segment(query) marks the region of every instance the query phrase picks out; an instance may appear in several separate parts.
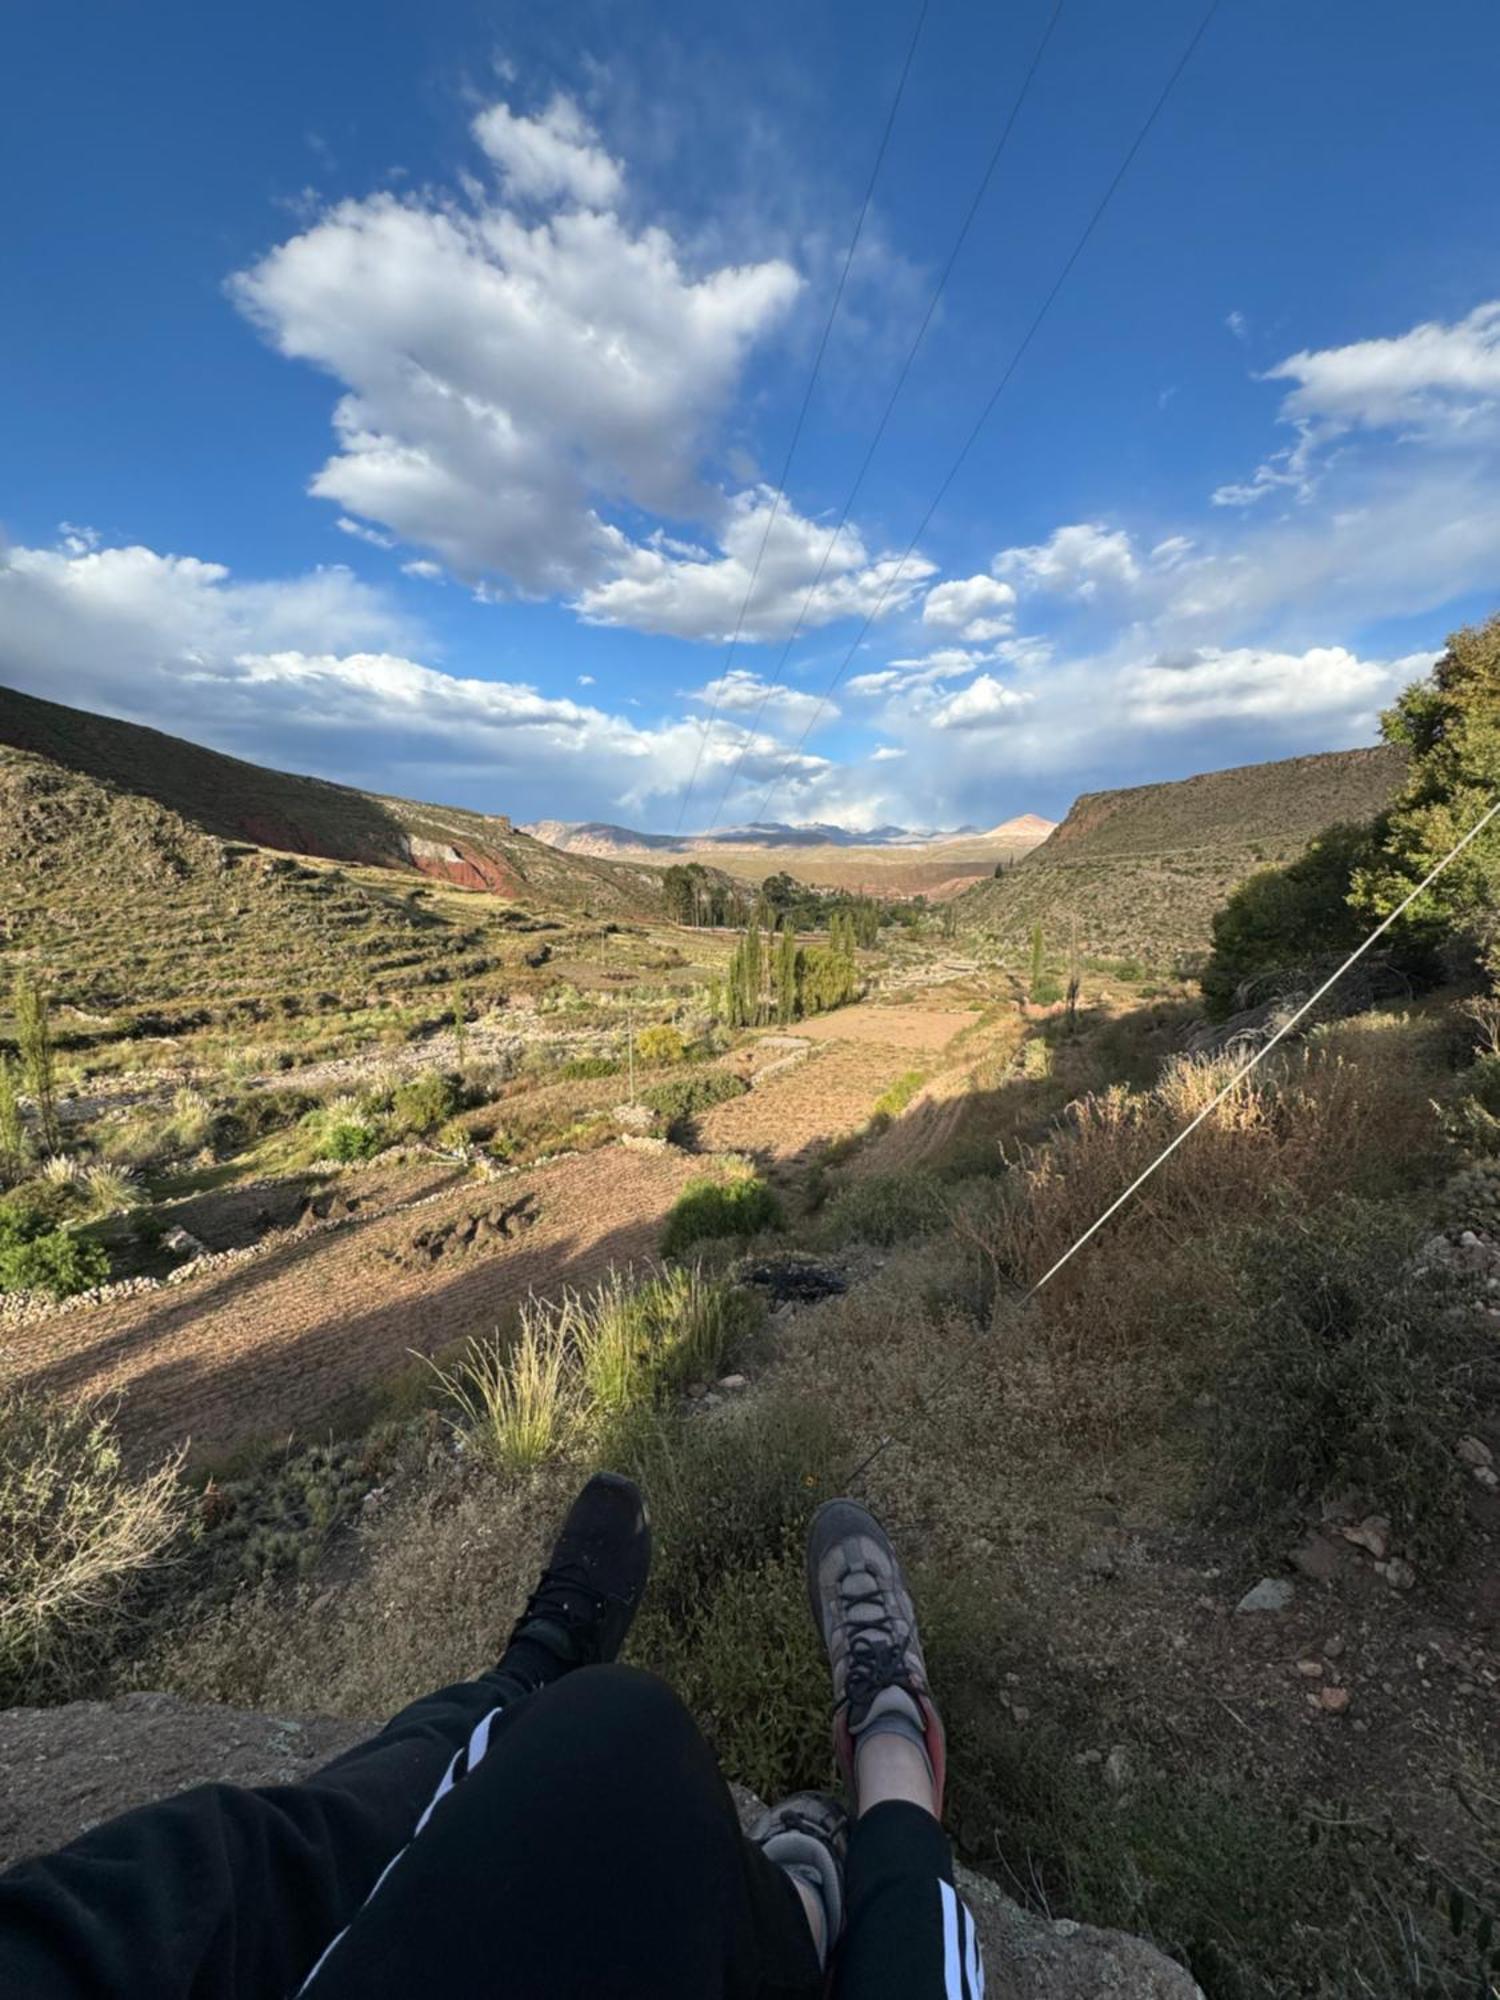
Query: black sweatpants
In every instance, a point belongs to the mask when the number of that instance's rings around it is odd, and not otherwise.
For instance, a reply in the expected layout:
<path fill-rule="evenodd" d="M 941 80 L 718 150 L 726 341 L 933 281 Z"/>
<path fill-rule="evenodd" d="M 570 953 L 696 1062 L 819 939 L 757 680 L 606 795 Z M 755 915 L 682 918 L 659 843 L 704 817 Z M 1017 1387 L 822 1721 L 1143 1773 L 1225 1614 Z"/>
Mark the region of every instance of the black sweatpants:
<path fill-rule="evenodd" d="M 270 2000 L 417 2000 L 820 2000 L 824 1987 L 797 1894 L 783 1872 L 746 1842 L 711 1752 L 677 1698 L 658 1680 L 629 1668 L 584 1668 L 538 1694 L 519 1698 L 495 1675 L 443 1691 L 400 1713 L 384 1731 L 301 1784 L 255 1790 L 210 1785 L 122 1816 L 51 1856 L 24 1862 L 0 1877 L 0 1995 L 35 2000 Z M 950 1851 L 938 1825 L 916 1806 L 879 1806 L 854 1827 L 847 1874 L 848 1925 L 835 1963 L 837 2000 L 977 2000 L 984 1986 L 971 1919 L 952 1888 Z"/>

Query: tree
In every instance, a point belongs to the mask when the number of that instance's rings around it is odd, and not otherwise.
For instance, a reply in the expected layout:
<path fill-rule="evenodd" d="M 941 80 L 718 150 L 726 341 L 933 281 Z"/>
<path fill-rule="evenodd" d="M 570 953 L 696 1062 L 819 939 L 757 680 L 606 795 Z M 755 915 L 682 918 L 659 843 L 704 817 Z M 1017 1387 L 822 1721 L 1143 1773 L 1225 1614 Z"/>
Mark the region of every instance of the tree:
<path fill-rule="evenodd" d="M 33 977 L 21 973 L 14 982 L 13 1007 L 23 1083 L 35 1107 L 42 1148 L 51 1155 L 61 1150 L 61 1135 L 56 1102 L 55 1056 L 45 994 Z"/>
<path fill-rule="evenodd" d="M 1376 853 L 1354 873 L 1350 900 L 1367 918 L 1387 916 L 1431 869 L 1449 853 L 1500 795 L 1500 617 L 1499 613 L 1482 624 L 1454 632 L 1428 678 L 1409 687 L 1381 718 L 1384 738 L 1409 752 L 1408 776 L 1391 808 L 1377 825 Z M 1457 858 L 1401 923 L 1402 938 L 1432 947 L 1457 934 L 1474 945 L 1493 977 L 1500 975 L 1500 825 L 1491 825 Z"/>
<path fill-rule="evenodd" d="M 796 1019 L 798 1003 L 798 947 L 795 932 L 789 923 L 784 923 L 777 948 L 776 969 L 776 998 L 778 1023 L 784 1027 Z"/>
<path fill-rule="evenodd" d="M 18 1099 L 15 1064 L 8 1054 L 0 1053 L 0 1181 L 11 1182 L 20 1178 L 24 1167 L 27 1149 L 26 1133 Z"/>
<path fill-rule="evenodd" d="M 1300 985 L 1328 961 L 1344 956 L 1367 933 L 1370 922 L 1350 905 L 1355 873 L 1369 866 L 1379 853 L 1376 830 L 1369 825 L 1347 824 L 1330 827 L 1293 863 L 1260 871 L 1241 884 L 1212 919 L 1212 948 L 1200 981 L 1210 1015 L 1220 1019 L 1252 999 L 1256 982 L 1293 974 Z"/>

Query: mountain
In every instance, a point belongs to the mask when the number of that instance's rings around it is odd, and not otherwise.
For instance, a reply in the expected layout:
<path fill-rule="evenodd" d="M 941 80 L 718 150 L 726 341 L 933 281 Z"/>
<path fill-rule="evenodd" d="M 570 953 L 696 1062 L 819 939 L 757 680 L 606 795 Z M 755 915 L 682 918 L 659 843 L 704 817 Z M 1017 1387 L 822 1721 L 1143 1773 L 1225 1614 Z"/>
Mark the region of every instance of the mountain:
<path fill-rule="evenodd" d="M 659 907 L 661 869 L 602 861 L 587 854 L 568 855 L 514 828 L 507 817 L 371 794 L 348 786 L 262 767 L 151 729 L 0 688 L 0 745 L 32 754 L 126 794 L 150 799 L 191 826 L 216 837 L 280 851 L 365 866 L 407 870 L 554 908 L 647 914 Z"/>
<path fill-rule="evenodd" d="M 918 849 L 989 839 L 1009 845 L 1036 843 L 1051 832 L 1054 822 L 1028 813 L 987 831 L 970 825 L 956 829 L 908 828 L 891 823 L 863 831 L 828 823 L 751 823 L 677 835 L 651 834 L 603 822 L 535 821 L 521 830 L 566 852 L 605 855 L 652 852 L 690 854 L 708 847 L 728 847 L 743 851 L 829 847 L 864 850 L 891 847 Z"/>
<path fill-rule="evenodd" d="M 1162 967 L 1207 948 L 1211 917 L 1232 889 L 1257 869 L 1293 859 L 1323 830 L 1336 822 L 1366 820 L 1388 804 L 1405 772 L 1403 752 L 1383 746 L 1245 766 L 1171 782 L 1081 795 L 1049 837 L 1001 877 L 973 885 L 953 902 L 958 925 L 986 934 L 1014 952 L 1023 950 L 1034 924 L 1041 922 L 1050 957 L 1058 960 L 1074 947 L 1086 955 L 1131 958 Z"/>

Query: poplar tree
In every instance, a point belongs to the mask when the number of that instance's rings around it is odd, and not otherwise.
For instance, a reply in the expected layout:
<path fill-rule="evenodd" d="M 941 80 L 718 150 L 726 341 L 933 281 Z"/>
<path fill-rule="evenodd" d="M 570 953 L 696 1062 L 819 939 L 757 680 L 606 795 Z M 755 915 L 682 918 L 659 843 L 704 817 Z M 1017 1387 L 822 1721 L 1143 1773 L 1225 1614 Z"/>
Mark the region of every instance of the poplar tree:
<path fill-rule="evenodd" d="M 56 1101 L 55 1057 L 45 995 L 34 979 L 22 973 L 15 981 L 13 1006 L 23 1082 L 35 1105 L 40 1138 L 45 1151 L 52 1155 L 60 1150 L 61 1138 Z"/>
<path fill-rule="evenodd" d="M 790 1024 L 796 1017 L 797 995 L 797 967 L 798 949 L 794 930 L 789 920 L 784 924 L 779 941 L 776 966 L 776 988 L 778 1021 L 783 1026 Z"/>
<path fill-rule="evenodd" d="M 0 1054 L 0 1181 L 15 1181 L 21 1177 L 26 1151 L 26 1136 L 17 1094 L 15 1066 L 9 1054 Z"/>

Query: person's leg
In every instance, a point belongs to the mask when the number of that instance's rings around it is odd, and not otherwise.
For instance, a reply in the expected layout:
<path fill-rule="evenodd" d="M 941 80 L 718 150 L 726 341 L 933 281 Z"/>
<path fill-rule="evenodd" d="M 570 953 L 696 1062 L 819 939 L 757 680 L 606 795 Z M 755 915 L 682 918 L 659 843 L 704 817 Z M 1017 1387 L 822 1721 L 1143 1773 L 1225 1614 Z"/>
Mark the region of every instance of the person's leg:
<path fill-rule="evenodd" d="M 824 1984 L 806 1913 L 790 1876 L 743 1838 L 731 1797 L 709 1749 L 685 1709 L 665 1685 L 632 1668 L 588 1668 L 501 1718 L 483 1757 L 447 1797 L 310 1981 L 307 2000 L 370 2000 L 432 1992 L 451 2000 L 489 2000 L 497 1991 L 517 2000 L 817 2000 Z"/>
<path fill-rule="evenodd" d="M 929 1689 L 912 1603 L 894 1549 L 873 1516 L 851 1501 L 834 1501 L 820 1509 L 810 1531 L 808 1557 L 813 1612 L 828 1651 L 834 1686 L 835 1746 L 857 1814 L 849 1842 L 845 1884 L 846 1925 L 836 1956 L 835 2000 L 979 2000 L 985 1983 L 973 1918 L 953 1888 L 952 1851 L 940 1824 L 945 1766 L 944 1731 Z"/>
<path fill-rule="evenodd" d="M 170 2000 L 191 1994 L 231 2000 L 292 1992 L 428 1819 L 431 1809 L 482 1756 L 485 1746 L 512 1707 L 578 1665 L 616 1656 L 646 1581 L 650 1540 L 639 1493 L 630 1482 L 604 1475 L 589 1482 L 569 1512 L 545 1571 L 495 1671 L 417 1701 L 377 1735 L 298 1785 L 252 1789 L 210 1784 L 110 1821 L 57 1853 L 22 1862 L 0 1877 L 0 1990 L 64 2000 L 107 1992 L 117 2000 Z"/>

